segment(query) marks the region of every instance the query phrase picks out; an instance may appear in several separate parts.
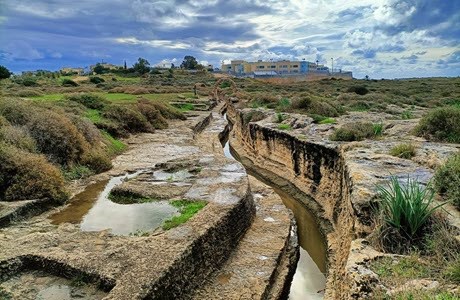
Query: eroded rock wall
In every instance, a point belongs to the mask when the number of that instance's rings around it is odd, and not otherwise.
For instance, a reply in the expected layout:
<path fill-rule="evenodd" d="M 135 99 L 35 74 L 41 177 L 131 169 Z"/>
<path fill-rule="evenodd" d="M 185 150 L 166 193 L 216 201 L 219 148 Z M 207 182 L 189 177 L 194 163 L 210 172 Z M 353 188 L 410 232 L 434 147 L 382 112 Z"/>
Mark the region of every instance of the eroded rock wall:
<path fill-rule="evenodd" d="M 301 200 L 318 217 L 317 221 L 326 237 L 329 263 L 328 268 L 326 292 L 326 299 L 348 299 L 348 288 L 344 282 L 345 274 L 345 269 L 351 242 L 356 236 L 355 229 L 355 209 L 351 203 L 352 186 L 346 165 L 338 148 L 313 142 L 301 140 L 285 132 L 274 129 L 252 122 L 247 122 L 247 115 L 250 111 L 237 109 L 231 102 L 227 102 L 227 117 L 233 124 L 233 129 L 231 135 L 231 145 L 243 159 L 247 159 L 257 169 L 263 170 L 263 175 L 275 184 L 282 188 L 290 182 L 304 196 Z"/>

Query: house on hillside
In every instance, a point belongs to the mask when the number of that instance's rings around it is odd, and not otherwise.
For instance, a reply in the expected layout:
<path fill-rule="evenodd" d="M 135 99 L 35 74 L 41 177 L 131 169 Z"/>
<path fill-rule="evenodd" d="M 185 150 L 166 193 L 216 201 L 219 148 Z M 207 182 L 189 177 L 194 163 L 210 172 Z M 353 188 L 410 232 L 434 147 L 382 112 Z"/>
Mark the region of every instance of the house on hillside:
<path fill-rule="evenodd" d="M 62 75 L 83 75 L 84 73 L 84 68 L 76 67 L 78 68 L 68 67 L 64 67 L 60 69 L 61 76 Z"/>

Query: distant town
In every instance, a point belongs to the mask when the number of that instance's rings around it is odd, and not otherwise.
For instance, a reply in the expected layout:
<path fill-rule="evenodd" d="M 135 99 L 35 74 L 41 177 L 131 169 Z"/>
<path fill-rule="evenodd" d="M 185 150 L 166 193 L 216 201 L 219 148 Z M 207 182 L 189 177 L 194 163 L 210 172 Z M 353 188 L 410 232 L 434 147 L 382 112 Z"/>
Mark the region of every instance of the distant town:
<path fill-rule="evenodd" d="M 345 71 L 341 69 L 336 69 L 330 68 L 318 62 L 312 62 L 304 60 L 282 60 L 276 61 L 272 60 L 268 61 L 259 60 L 255 62 L 250 62 L 243 60 L 231 60 L 230 63 L 222 63 L 220 69 L 210 64 L 204 66 L 198 63 L 194 57 L 188 57 L 192 65 L 186 65 L 183 64 L 176 66 L 172 63 L 162 63 L 151 67 L 147 60 L 140 58 L 138 62 L 132 67 L 127 67 L 126 62 L 122 65 L 117 65 L 103 61 L 86 67 L 63 67 L 58 71 L 59 75 L 67 76 L 70 75 L 91 75 L 112 72 L 130 73 L 140 71 L 135 68 L 140 64 L 143 68 L 143 72 L 137 72 L 143 74 L 157 70 L 166 69 L 182 69 L 190 72 L 205 71 L 216 73 L 222 73 L 237 77 L 256 78 L 280 78 L 300 80 L 305 79 L 318 79 L 332 77 L 346 79 L 352 79 L 353 75 L 351 71 Z M 33 75 L 45 73 L 54 73 L 50 71 L 39 70 L 35 71 L 27 71 L 21 73 L 24 75 Z M 189 60 L 184 59 L 184 62 Z"/>

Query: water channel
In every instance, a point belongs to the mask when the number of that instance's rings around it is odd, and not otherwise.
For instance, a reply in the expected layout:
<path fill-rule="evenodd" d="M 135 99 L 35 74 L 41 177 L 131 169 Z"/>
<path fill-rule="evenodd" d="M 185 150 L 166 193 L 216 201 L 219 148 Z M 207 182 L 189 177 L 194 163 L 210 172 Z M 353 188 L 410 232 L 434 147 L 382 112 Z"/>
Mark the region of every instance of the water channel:
<path fill-rule="evenodd" d="M 114 177 L 109 180 L 100 181 L 88 186 L 84 191 L 72 198 L 68 206 L 62 210 L 50 216 L 51 223 L 55 225 L 65 223 L 79 224 L 81 231 L 99 231 L 107 229 L 116 235 L 126 235 L 150 231 L 158 227 L 167 219 L 177 212 L 177 209 L 165 201 L 156 201 L 148 203 L 124 204 L 118 204 L 111 201 L 108 197 L 110 192 L 115 186 L 119 185 L 124 181 L 139 175 L 143 171 L 139 171 L 134 173 Z"/>
<path fill-rule="evenodd" d="M 310 300 L 323 299 L 325 284 L 326 286 L 326 276 L 325 278 L 327 260 L 326 253 L 326 244 L 313 215 L 305 206 L 289 194 L 274 186 L 259 174 L 245 166 L 247 173 L 257 179 L 273 188 L 276 193 L 280 196 L 285 206 L 293 212 L 298 228 L 298 235 L 300 247 L 300 256 L 292 283 L 289 298 L 291 300 Z M 236 160 L 239 156 L 231 146 L 227 136 L 222 140 L 224 155 L 227 157 Z M 226 113 L 222 116 L 226 119 Z"/>

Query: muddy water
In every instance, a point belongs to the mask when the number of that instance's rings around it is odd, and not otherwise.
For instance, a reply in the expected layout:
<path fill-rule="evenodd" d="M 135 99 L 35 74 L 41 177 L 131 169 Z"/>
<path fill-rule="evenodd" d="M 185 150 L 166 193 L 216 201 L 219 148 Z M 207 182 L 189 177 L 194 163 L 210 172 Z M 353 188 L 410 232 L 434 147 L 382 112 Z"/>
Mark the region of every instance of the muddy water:
<path fill-rule="evenodd" d="M 270 183 L 252 170 L 246 169 L 247 173 L 255 177 L 264 183 L 272 187 L 282 200 L 286 207 L 292 210 L 297 223 L 300 248 L 300 257 L 292 283 L 289 298 L 290 300 L 323 299 L 323 293 L 326 283 L 326 277 L 325 277 L 327 261 L 326 252 L 327 254 L 326 244 L 313 215 L 306 207 L 287 193 L 275 187 Z M 229 158 L 234 159 L 239 156 L 237 153 L 233 154 L 234 150 L 230 145 L 228 139 L 222 141 L 223 145 L 224 155 Z"/>
<path fill-rule="evenodd" d="M 177 209 L 166 202 L 158 202 L 131 204 L 118 204 L 113 202 L 108 199 L 108 195 L 113 188 L 126 180 L 137 176 L 140 172 L 114 177 L 109 180 L 98 182 L 88 186 L 84 191 L 72 198 L 69 205 L 61 211 L 49 217 L 52 224 L 70 223 L 79 224 L 82 231 L 99 231 L 107 229 L 117 235 L 128 235 L 132 233 L 148 231 L 158 227 L 167 219 L 177 212 Z"/>

